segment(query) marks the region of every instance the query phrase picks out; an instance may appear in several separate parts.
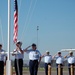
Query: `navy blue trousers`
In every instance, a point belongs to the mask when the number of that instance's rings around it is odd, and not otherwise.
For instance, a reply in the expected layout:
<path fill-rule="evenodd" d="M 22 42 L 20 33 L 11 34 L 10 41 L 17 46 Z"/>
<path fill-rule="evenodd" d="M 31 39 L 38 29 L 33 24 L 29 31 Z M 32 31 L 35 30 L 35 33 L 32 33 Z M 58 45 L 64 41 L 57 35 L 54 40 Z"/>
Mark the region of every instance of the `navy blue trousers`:
<path fill-rule="evenodd" d="M 48 75 L 48 65 L 52 65 L 49 63 L 45 63 L 45 75 Z"/>
<path fill-rule="evenodd" d="M 71 75 L 71 65 L 73 65 L 74 66 L 74 64 L 68 64 L 69 75 Z M 74 70 L 73 70 L 73 74 L 74 74 Z M 74 69 L 74 68 L 73 69 Z"/>
<path fill-rule="evenodd" d="M 61 75 L 63 75 L 63 65 L 61 64 L 60 63 L 61 69 L 61 73 L 60 71 Z M 57 75 L 58 75 L 58 66 L 59 64 L 56 64 L 57 68 Z"/>
<path fill-rule="evenodd" d="M 0 75 L 4 75 L 4 62 L 2 61 L 0 61 Z"/>
<path fill-rule="evenodd" d="M 23 72 L 23 59 L 15 59 L 14 63 L 16 75 L 22 75 L 23 75 L 22 70 Z M 20 74 L 18 74 L 18 73 L 19 73 Z"/>
<path fill-rule="evenodd" d="M 30 59 L 29 64 L 30 75 L 37 75 L 38 69 L 38 60 L 31 60 Z"/>

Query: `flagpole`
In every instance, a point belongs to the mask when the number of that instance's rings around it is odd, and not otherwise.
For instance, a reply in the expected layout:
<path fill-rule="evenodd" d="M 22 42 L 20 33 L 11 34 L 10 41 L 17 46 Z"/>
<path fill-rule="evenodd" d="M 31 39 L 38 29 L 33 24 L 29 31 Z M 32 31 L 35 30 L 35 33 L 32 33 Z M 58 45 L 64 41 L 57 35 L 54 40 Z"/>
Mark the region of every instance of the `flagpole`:
<path fill-rule="evenodd" d="M 8 52 L 8 60 L 10 60 L 10 0 L 8 0 L 8 44 L 7 48 Z"/>
<path fill-rule="evenodd" d="M 8 50 L 7 54 L 8 58 L 6 64 L 6 75 L 11 75 L 12 74 L 11 71 L 11 66 L 10 53 L 10 20 L 11 22 L 10 17 L 10 9 L 11 5 L 10 4 L 11 0 L 8 0 L 8 39 L 7 44 L 8 42 L 7 46 L 7 50 Z"/>

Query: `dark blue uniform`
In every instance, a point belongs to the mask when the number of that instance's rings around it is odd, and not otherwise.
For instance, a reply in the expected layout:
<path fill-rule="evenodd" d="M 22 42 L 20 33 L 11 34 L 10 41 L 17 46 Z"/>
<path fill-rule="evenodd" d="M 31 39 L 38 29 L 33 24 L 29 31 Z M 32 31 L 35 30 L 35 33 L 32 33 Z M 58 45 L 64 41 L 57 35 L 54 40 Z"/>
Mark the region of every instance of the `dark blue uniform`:
<path fill-rule="evenodd" d="M 23 62 L 24 54 L 22 54 L 19 50 L 15 51 L 15 50 L 13 51 L 17 53 L 15 53 L 15 58 L 14 63 L 16 75 L 23 75 L 23 72 L 22 74 L 23 70 Z"/>
<path fill-rule="evenodd" d="M 48 75 L 48 65 L 51 65 L 52 57 L 51 55 L 46 55 L 44 56 L 45 68 L 45 74 Z"/>
<path fill-rule="evenodd" d="M 0 54 L 0 75 L 4 75 L 4 58 L 6 58 L 6 54 Z M 0 49 L 0 52 L 4 52 L 4 50 Z"/>
<path fill-rule="evenodd" d="M 29 58 L 30 62 L 29 60 L 29 65 L 30 75 L 37 75 L 38 70 L 38 66 L 39 60 L 41 56 L 40 52 L 37 50 L 29 49 L 31 50 L 27 50 L 27 53 L 29 53 Z"/>

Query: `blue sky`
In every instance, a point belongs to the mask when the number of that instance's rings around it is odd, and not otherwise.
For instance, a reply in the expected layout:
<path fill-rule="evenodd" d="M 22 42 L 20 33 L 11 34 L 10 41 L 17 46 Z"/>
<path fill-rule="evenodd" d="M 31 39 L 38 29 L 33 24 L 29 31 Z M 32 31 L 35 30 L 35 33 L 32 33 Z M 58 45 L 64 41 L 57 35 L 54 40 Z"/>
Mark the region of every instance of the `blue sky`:
<path fill-rule="evenodd" d="M 50 51 L 52 55 L 56 53 L 58 51 L 64 48 L 75 48 L 75 0 L 18 0 L 19 19 L 19 23 L 18 21 L 19 26 L 18 39 L 22 41 L 23 42 L 23 46 L 21 47 L 25 48 L 29 45 L 31 45 L 33 43 L 37 43 L 37 26 L 39 26 L 38 35 L 38 49 L 39 49 L 41 53 L 43 53 L 47 50 L 49 50 Z M 0 38 L 0 42 L 3 43 L 3 47 L 6 51 L 7 49 L 7 15 L 8 9 L 7 2 L 8 4 L 7 0 L 1 0 L 0 5 L 0 33 L 1 37 Z M 14 0 L 11 0 L 11 36 L 10 34 L 11 38 L 11 52 L 14 49 L 15 45 L 13 43 L 13 21 L 14 5 Z"/>

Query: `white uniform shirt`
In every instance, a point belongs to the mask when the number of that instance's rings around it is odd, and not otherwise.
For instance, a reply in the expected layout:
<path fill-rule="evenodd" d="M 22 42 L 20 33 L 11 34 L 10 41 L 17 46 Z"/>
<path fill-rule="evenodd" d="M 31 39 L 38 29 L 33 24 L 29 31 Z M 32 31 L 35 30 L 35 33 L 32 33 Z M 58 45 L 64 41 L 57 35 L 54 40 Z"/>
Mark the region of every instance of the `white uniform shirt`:
<path fill-rule="evenodd" d="M 41 53 L 37 50 L 29 49 L 31 50 L 27 50 L 27 52 L 29 55 L 29 59 L 32 60 L 37 60 L 41 57 Z"/>
<path fill-rule="evenodd" d="M 56 64 L 63 64 L 64 58 L 62 56 L 58 56 L 54 58 L 56 58 Z"/>
<path fill-rule="evenodd" d="M 47 63 L 51 63 L 52 59 L 52 56 L 50 55 L 45 55 L 44 58 L 44 62 Z"/>
<path fill-rule="evenodd" d="M 22 54 L 18 49 L 17 52 L 15 48 L 14 52 L 15 56 L 15 59 L 23 59 L 24 58 L 24 54 Z M 23 50 L 23 49 L 22 48 L 22 50 Z"/>
<path fill-rule="evenodd" d="M 4 54 L 0 54 L 0 61 L 5 61 L 5 57 L 8 55 Z M 0 51 L 1 52 L 5 52 L 2 48 Z"/>
<path fill-rule="evenodd" d="M 67 57 L 67 60 L 69 64 L 71 64 L 75 63 L 75 57 L 74 56 L 71 56 Z"/>

